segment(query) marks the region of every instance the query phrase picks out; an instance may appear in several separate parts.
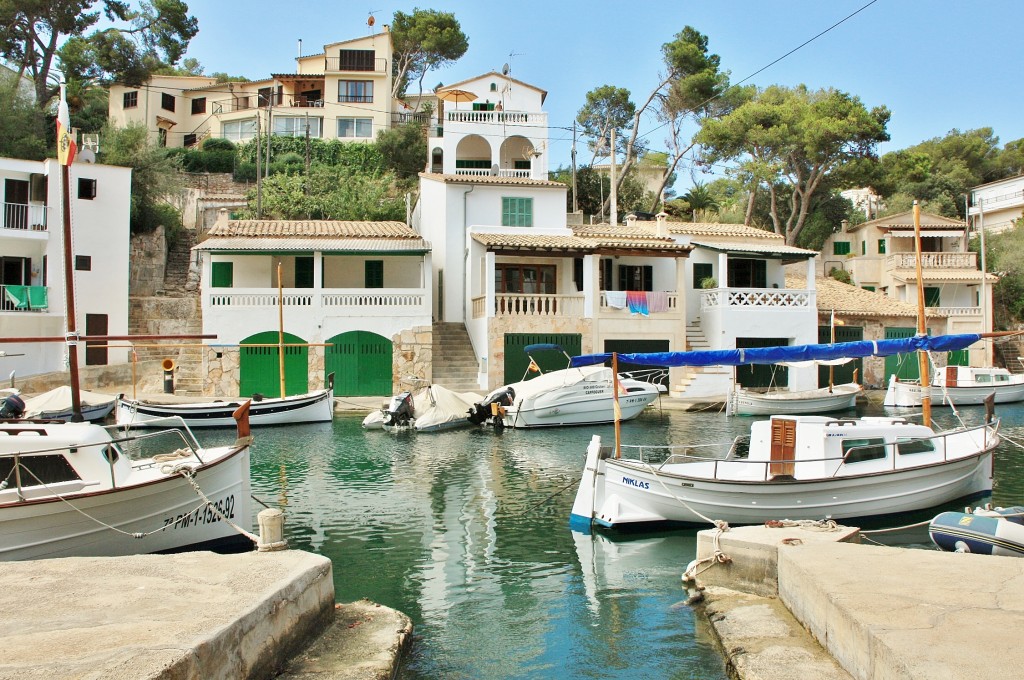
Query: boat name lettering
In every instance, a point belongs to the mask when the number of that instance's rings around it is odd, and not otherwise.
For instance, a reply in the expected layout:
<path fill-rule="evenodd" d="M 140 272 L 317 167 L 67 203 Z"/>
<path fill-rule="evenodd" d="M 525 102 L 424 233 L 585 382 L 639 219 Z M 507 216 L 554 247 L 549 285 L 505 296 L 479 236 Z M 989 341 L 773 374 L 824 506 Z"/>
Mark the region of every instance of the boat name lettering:
<path fill-rule="evenodd" d="M 211 524 L 221 521 L 222 516 L 228 519 L 234 519 L 234 511 L 235 499 L 233 494 L 222 499 L 201 506 L 190 512 L 164 519 L 163 529 L 171 528 L 176 529 L 205 524 Z"/>
<path fill-rule="evenodd" d="M 645 482 L 637 480 L 627 477 L 623 477 L 623 484 L 646 490 L 650 488 L 649 482 Z"/>

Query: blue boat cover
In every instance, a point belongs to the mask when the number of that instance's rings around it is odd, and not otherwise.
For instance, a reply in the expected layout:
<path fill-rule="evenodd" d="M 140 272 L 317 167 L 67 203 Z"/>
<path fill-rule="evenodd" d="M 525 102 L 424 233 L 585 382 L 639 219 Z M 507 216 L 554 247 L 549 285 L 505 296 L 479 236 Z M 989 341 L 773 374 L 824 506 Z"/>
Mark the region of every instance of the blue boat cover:
<path fill-rule="evenodd" d="M 923 351 L 949 352 L 964 349 L 982 338 L 980 334 L 959 334 L 938 336 L 918 335 L 910 338 L 819 344 L 734 349 L 618 354 L 618 361 L 632 364 L 669 367 L 692 366 L 732 366 L 750 364 L 772 364 L 786 362 L 886 356 Z M 572 357 L 570 365 L 574 367 L 603 363 L 612 357 L 611 352 Z"/>
<path fill-rule="evenodd" d="M 542 343 L 537 344 L 532 344 L 524 346 L 524 352 L 528 354 L 535 351 L 546 350 L 552 350 L 562 352 L 564 352 L 563 348 L 558 344 Z"/>

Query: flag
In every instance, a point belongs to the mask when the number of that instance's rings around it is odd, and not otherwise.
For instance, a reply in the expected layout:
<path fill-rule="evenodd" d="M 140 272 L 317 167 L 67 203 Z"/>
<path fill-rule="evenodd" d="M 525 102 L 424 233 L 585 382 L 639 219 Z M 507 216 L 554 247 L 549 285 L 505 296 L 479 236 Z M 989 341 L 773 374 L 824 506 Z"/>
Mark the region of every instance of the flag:
<path fill-rule="evenodd" d="M 539 367 L 533 359 L 531 359 L 528 369 L 531 372 L 540 372 L 540 368 Z"/>
<path fill-rule="evenodd" d="M 62 165 L 69 166 L 73 163 L 77 149 L 76 143 L 71 133 L 69 113 L 65 92 L 66 87 L 63 81 L 60 85 L 60 100 L 58 106 L 56 129 L 58 162 Z"/>

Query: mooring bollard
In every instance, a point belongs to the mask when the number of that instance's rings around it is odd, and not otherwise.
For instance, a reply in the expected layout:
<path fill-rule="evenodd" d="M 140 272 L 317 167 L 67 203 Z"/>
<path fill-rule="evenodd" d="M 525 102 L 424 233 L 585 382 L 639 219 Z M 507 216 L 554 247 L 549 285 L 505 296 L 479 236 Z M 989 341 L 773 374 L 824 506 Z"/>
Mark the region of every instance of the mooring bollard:
<path fill-rule="evenodd" d="M 259 540 L 257 547 L 258 551 L 262 552 L 283 550 L 287 548 L 287 542 L 284 538 L 284 513 L 277 509 L 269 508 L 258 512 Z"/>

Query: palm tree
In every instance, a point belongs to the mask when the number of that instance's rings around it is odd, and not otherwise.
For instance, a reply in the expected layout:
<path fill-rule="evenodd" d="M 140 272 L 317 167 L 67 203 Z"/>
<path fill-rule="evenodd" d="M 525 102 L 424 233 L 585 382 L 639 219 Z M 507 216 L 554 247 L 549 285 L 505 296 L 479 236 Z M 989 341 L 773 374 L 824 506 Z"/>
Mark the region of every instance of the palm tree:
<path fill-rule="evenodd" d="M 720 206 L 705 184 L 697 181 L 694 186 L 683 195 L 682 197 L 689 205 L 693 215 L 693 220 L 697 221 L 698 212 L 703 220 L 706 214 L 718 212 Z"/>

